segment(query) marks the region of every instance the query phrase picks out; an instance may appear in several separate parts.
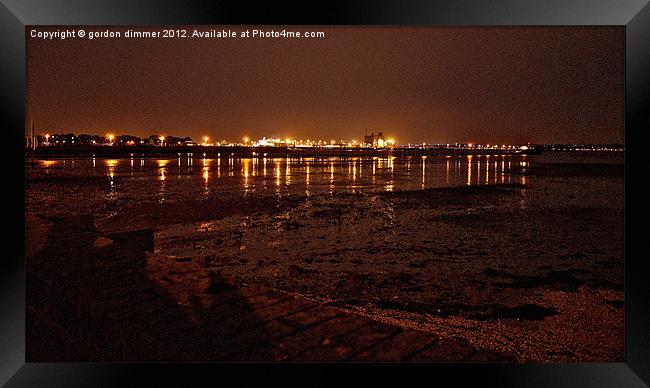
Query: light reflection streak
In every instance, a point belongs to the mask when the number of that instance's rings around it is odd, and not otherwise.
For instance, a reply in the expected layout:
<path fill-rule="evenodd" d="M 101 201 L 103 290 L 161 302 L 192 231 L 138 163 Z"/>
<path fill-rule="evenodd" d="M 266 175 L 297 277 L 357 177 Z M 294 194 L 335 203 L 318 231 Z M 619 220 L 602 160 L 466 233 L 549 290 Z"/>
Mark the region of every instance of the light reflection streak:
<path fill-rule="evenodd" d="M 372 162 L 372 183 L 374 187 L 376 180 L 376 165 L 375 165 L 377 158 L 375 157 L 373 157 Z"/>
<path fill-rule="evenodd" d="M 165 172 L 166 174 L 166 167 L 162 167 L 161 169 L 160 167 L 160 185 L 159 198 L 159 202 L 161 203 L 165 201 L 165 197 L 166 183 L 165 184 L 166 177 Z"/>
<path fill-rule="evenodd" d="M 426 166 L 426 157 L 423 157 L 422 162 L 422 171 L 421 184 L 421 188 L 424 189 L 425 187 Z"/>
<path fill-rule="evenodd" d="M 286 160 L 285 179 L 285 184 L 288 188 L 291 184 L 291 174 L 290 169 L 291 161 L 287 156 Z"/>
<path fill-rule="evenodd" d="M 329 188 L 329 192 L 332 193 L 333 193 L 334 189 L 334 162 L 332 161 L 330 161 L 330 173 Z"/>
<path fill-rule="evenodd" d="M 446 161 L 446 184 L 449 185 L 450 173 L 450 161 L 448 158 Z"/>
<path fill-rule="evenodd" d="M 208 196 L 210 191 L 209 188 L 209 168 L 208 166 L 204 166 L 202 169 L 202 176 L 204 180 L 204 195 L 207 196 Z"/>
<path fill-rule="evenodd" d="M 246 158 L 247 159 L 242 159 L 243 182 L 244 191 L 245 195 L 249 190 L 249 175 L 250 159 Z"/>

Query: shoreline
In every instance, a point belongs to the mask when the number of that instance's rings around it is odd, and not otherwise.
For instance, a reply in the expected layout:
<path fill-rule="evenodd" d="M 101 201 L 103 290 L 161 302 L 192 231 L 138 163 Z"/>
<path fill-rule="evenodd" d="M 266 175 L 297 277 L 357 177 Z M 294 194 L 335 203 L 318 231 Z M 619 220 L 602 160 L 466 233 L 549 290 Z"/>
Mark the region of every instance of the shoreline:
<path fill-rule="evenodd" d="M 416 147 L 376 148 L 348 147 L 287 147 L 283 146 L 267 147 L 232 146 L 171 146 L 167 147 L 155 146 L 109 146 L 67 147 L 46 146 L 37 148 L 36 150 L 26 149 L 26 158 L 67 157 L 102 157 L 121 158 L 151 156 L 176 156 L 181 155 L 199 157 L 231 156 L 236 157 L 359 157 L 405 157 L 438 156 L 493 155 L 538 155 L 542 153 L 541 149 L 531 149 L 524 151 L 517 149 L 502 149 L 448 148 L 432 147 L 428 148 Z"/>

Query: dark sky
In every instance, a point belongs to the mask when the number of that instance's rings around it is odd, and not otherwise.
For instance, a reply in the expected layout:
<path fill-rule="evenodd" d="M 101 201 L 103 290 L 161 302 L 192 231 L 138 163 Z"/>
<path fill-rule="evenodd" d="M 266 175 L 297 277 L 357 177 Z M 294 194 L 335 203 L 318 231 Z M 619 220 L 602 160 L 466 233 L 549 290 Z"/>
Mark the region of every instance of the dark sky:
<path fill-rule="evenodd" d="M 197 38 L 175 39 L 86 39 L 45 40 L 29 37 L 31 28 L 27 28 L 27 119 L 35 116 L 37 133 L 75 133 L 191 136 L 195 141 L 207 134 L 213 139 L 239 140 L 245 135 L 257 138 L 273 136 L 309 139 L 361 139 L 365 130 L 381 130 L 398 142 L 562 143 L 567 142 L 607 143 L 624 142 L 624 27 L 498 27 L 475 28 L 331 27 L 291 27 L 287 31 L 325 31 L 325 38 L 297 39 L 215 39 Z M 37 27 L 37 31 L 57 31 L 67 27 Z M 240 32 L 253 27 L 225 27 Z M 129 27 L 110 27 L 115 31 L 126 31 Z M 213 27 L 196 27 L 204 31 Z"/>

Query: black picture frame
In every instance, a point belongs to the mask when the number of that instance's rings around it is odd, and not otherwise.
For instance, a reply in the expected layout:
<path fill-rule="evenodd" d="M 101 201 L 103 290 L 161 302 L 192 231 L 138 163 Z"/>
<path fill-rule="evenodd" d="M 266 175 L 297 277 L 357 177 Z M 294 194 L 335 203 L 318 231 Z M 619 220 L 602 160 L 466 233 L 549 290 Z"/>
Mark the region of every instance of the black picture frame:
<path fill-rule="evenodd" d="M 4 0 L 0 5 L 1 79 L 2 106 L 5 138 L 12 145 L 5 150 L 5 162 L 13 176 L 5 186 L 8 201 L 4 224 L 17 235 L 4 243 L 0 276 L 0 310 L 2 325 L 0 336 L 0 382 L 12 386 L 129 385 L 145 382 L 149 384 L 183 382 L 186 386 L 195 379 L 204 379 L 215 384 L 226 383 L 225 373 L 245 384 L 257 378 L 269 384 L 271 372 L 285 383 L 310 384 L 339 383 L 338 372 L 362 371 L 357 378 L 365 384 L 371 381 L 404 383 L 415 375 L 428 381 L 451 381 L 456 385 L 470 382 L 491 386 L 643 387 L 650 382 L 650 274 L 643 255 L 631 256 L 630 172 L 626 166 L 625 363 L 571 364 L 441 364 L 289 365 L 161 364 L 25 363 L 25 313 L 24 212 L 18 202 L 24 204 L 24 158 L 23 151 L 25 120 L 25 25 L 164 25 L 176 24 L 295 25 L 371 25 L 375 24 L 449 26 L 528 25 L 610 25 L 625 26 L 626 57 L 625 114 L 625 146 L 636 149 L 634 138 L 650 128 L 649 97 L 650 88 L 650 5 L 643 0 L 621 1 L 538 0 L 532 1 L 378 1 L 334 1 L 249 4 L 241 2 L 149 0 L 144 1 Z M 295 369 L 312 372 L 303 382 L 292 379 Z M 627 148 L 625 165 L 630 166 Z"/>

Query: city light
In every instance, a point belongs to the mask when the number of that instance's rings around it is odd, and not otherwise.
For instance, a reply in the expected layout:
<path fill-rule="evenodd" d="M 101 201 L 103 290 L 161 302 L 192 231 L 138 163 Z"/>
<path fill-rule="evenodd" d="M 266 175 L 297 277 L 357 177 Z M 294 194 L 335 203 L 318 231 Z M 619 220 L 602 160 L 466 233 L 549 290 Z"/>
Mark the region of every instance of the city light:
<path fill-rule="evenodd" d="M 189 147 L 199 145 L 221 147 L 283 147 L 289 149 L 305 149 L 312 148 L 335 149 L 351 148 L 396 150 L 414 148 L 425 150 L 443 149 L 452 150 L 465 150 L 476 155 L 484 155 L 510 153 L 535 154 L 540 153 L 545 150 L 552 151 L 576 151 L 621 152 L 625 150 L 624 144 L 532 144 L 530 142 L 518 144 L 436 143 L 406 143 L 398 144 L 394 137 L 384 137 L 382 132 L 365 135 L 364 140 L 360 141 L 356 139 L 347 140 L 302 139 L 290 137 L 266 137 L 256 140 L 248 136 L 243 136 L 240 142 L 224 139 L 217 141 L 212 140 L 206 135 L 201 136 L 199 141 L 195 143 L 189 136 L 172 136 L 154 135 L 144 138 L 131 135 L 123 135 L 117 136 L 112 133 L 108 133 L 104 136 L 84 134 L 77 136 L 73 134 L 52 134 L 46 133 L 39 136 L 41 146 L 52 147 L 67 146 L 136 146 Z"/>

